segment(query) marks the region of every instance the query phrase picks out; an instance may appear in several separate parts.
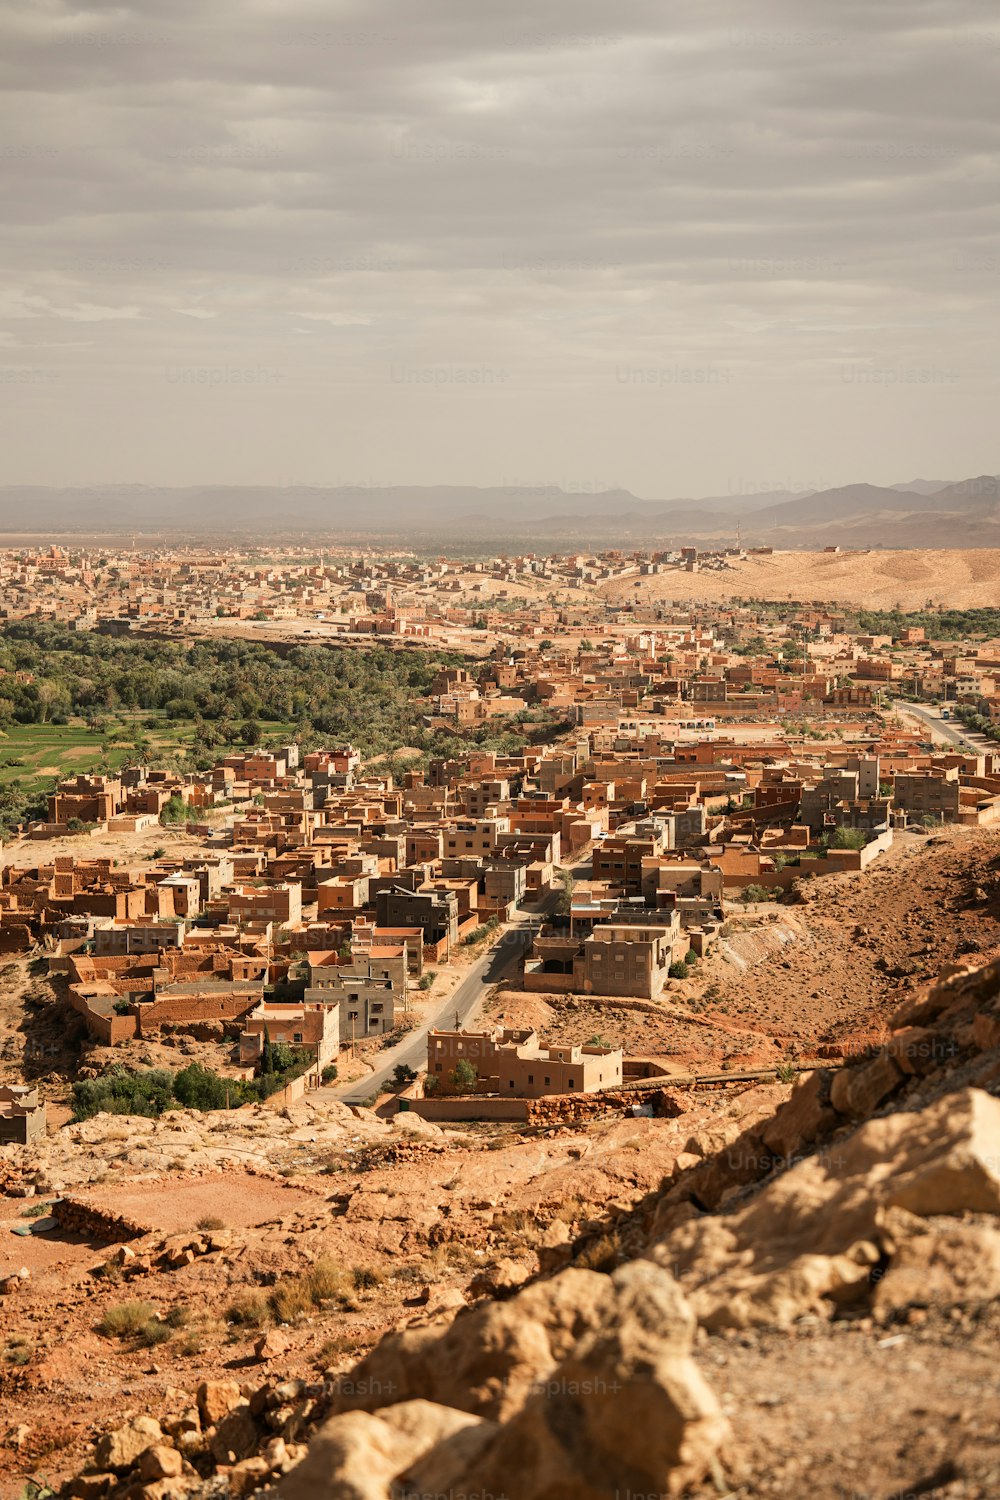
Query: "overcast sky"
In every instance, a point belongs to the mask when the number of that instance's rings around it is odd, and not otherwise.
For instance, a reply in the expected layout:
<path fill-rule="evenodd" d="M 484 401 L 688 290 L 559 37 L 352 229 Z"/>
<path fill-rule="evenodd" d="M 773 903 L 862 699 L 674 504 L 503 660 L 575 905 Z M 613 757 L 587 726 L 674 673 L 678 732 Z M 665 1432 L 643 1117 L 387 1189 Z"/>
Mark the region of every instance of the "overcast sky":
<path fill-rule="evenodd" d="M 8 8 L 0 36 L 3 287 L 0 303 L 0 483 L 555 483 L 585 491 L 621 485 L 650 498 L 996 472 L 1000 267 L 1000 11 L 969 0 L 616 0 L 508 0 L 492 8 L 460 0 L 368 0 L 356 6 L 288 0 L 142 0 L 134 6 L 37 0 Z"/>

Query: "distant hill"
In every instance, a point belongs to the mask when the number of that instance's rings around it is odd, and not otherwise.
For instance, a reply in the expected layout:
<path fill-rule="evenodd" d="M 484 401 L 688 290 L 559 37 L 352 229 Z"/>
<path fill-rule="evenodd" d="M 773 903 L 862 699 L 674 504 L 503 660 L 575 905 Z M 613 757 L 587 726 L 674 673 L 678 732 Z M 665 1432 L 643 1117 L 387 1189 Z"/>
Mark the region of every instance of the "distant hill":
<path fill-rule="evenodd" d="M 948 487 L 954 481 L 946 480 L 927 480 L 918 478 L 911 481 L 896 484 L 890 487 L 897 490 L 921 494 L 931 495 Z"/>
<path fill-rule="evenodd" d="M 981 476 L 931 489 L 926 482 L 918 490 L 858 484 L 831 489 L 762 509 L 750 517 L 744 531 L 748 537 L 775 545 L 808 546 L 839 544 L 851 546 L 930 547 L 993 547 L 1000 541 L 1000 482 L 995 476 Z"/>
<path fill-rule="evenodd" d="M 744 543 L 804 548 L 839 544 L 854 547 L 983 547 L 1000 545 L 1000 479 L 985 474 L 957 482 L 918 480 L 890 487 L 859 483 L 818 491 L 793 493 L 783 490 L 667 500 L 642 499 L 628 491 L 568 492 L 556 486 L 241 487 L 217 486 L 178 488 L 130 485 L 69 489 L 23 486 L 0 487 L 0 532 L 52 535 L 87 532 L 195 537 L 338 537 L 422 544 L 442 548 L 570 548 L 620 544 L 635 546 L 736 540 L 737 528 Z"/>

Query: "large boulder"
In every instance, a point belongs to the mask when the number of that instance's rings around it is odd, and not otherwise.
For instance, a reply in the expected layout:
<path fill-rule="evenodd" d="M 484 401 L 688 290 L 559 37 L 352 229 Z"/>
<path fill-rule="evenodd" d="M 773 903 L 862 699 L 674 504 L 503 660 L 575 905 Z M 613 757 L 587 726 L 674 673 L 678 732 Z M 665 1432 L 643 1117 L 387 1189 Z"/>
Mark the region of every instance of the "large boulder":
<path fill-rule="evenodd" d="M 159 1422 L 149 1416 L 139 1416 L 129 1423 L 104 1435 L 98 1440 L 95 1450 L 95 1461 L 100 1470 L 113 1470 L 119 1473 L 125 1473 L 134 1467 L 145 1450 L 162 1442 L 163 1435 Z"/>
<path fill-rule="evenodd" d="M 533 1288 L 535 1303 L 525 1302 L 526 1292 L 503 1307 L 522 1303 L 521 1318 L 548 1328 L 563 1357 L 527 1385 L 523 1383 L 503 1425 L 422 1400 L 385 1405 L 380 1411 L 344 1411 L 327 1422 L 314 1439 L 305 1461 L 282 1480 L 282 1500 L 388 1500 L 389 1494 L 517 1496 L 519 1500 L 603 1500 L 616 1493 L 675 1496 L 710 1473 L 729 1430 L 715 1398 L 690 1358 L 696 1322 L 676 1282 L 661 1268 L 646 1261 L 625 1265 L 608 1278 L 570 1270 Z M 601 1283 L 600 1314 L 581 1332 L 572 1331 L 569 1309 L 579 1294 L 591 1299 L 594 1280 Z M 454 1329 L 437 1334 L 436 1353 L 443 1365 Z M 464 1338 L 483 1324 L 473 1315 L 456 1321 L 465 1324 Z"/>
<path fill-rule="evenodd" d="M 521 1404 L 532 1384 L 545 1377 L 566 1356 L 580 1337 L 599 1325 L 607 1304 L 609 1284 L 605 1276 L 587 1270 L 569 1269 L 551 1280 L 533 1284 L 505 1302 L 492 1302 L 462 1311 L 451 1320 L 439 1320 L 389 1335 L 347 1375 L 340 1378 L 333 1405 L 335 1411 L 369 1410 L 419 1398 L 500 1421 Z"/>
<path fill-rule="evenodd" d="M 675 1496 L 710 1473 L 729 1430 L 715 1397 L 689 1357 L 696 1323 L 676 1283 L 665 1271 L 649 1262 L 631 1262 L 611 1275 L 603 1323 L 583 1338 L 510 1420 L 489 1438 L 474 1464 L 452 1465 L 447 1450 L 429 1456 L 415 1471 L 416 1487 L 421 1494 L 507 1494 L 525 1500 L 604 1500 L 616 1494 Z"/>
<path fill-rule="evenodd" d="M 903 1072 L 894 1059 L 885 1051 L 863 1064 L 844 1068 L 835 1073 L 830 1087 L 830 1101 L 835 1111 L 854 1119 L 866 1119 L 902 1082 Z"/>
<path fill-rule="evenodd" d="M 345 1412 L 327 1421 L 313 1438 L 306 1459 L 282 1479 L 281 1500 L 389 1500 L 390 1488 L 426 1455 L 445 1449 L 452 1467 L 473 1462 L 486 1439 L 494 1432 L 493 1424 L 427 1401 L 417 1400 L 394 1405 L 377 1414 L 360 1411 Z"/>
<path fill-rule="evenodd" d="M 944 1308 L 991 1303 L 1000 1297 L 1000 1230 L 991 1226 L 955 1222 L 939 1222 L 903 1241 L 878 1280 L 872 1301 L 874 1315 L 879 1322 L 887 1322 L 911 1308 Z"/>
<path fill-rule="evenodd" d="M 791 1158 L 831 1132 L 839 1122 L 835 1111 L 830 1107 L 829 1098 L 832 1076 L 829 1070 L 817 1069 L 800 1076 L 788 1100 L 779 1106 L 772 1118 L 761 1127 L 761 1137 L 765 1145 L 777 1158 Z"/>
<path fill-rule="evenodd" d="M 1000 1214 L 1000 1101 L 979 1090 L 969 1089 L 943 1097 L 919 1113 L 900 1112 L 871 1121 L 770 1181 L 747 1205 L 730 1215 L 698 1218 L 670 1228 L 669 1207 L 653 1221 L 665 1230 L 652 1256 L 679 1277 L 700 1320 L 708 1327 L 743 1327 L 753 1323 L 786 1325 L 806 1311 L 831 1311 L 838 1303 L 870 1295 L 878 1279 L 869 1269 L 922 1229 L 921 1221 L 932 1216 L 968 1212 Z"/>

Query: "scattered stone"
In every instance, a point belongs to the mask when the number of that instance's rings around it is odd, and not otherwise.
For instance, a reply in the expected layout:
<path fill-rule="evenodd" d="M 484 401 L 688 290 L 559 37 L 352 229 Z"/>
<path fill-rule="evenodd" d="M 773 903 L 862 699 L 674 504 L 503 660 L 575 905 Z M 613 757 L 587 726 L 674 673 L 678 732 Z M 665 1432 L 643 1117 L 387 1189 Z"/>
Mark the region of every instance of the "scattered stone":
<path fill-rule="evenodd" d="M 198 1410 L 203 1426 L 214 1426 L 241 1401 L 241 1389 L 235 1381 L 206 1381 L 199 1386 L 197 1394 Z"/>
<path fill-rule="evenodd" d="M 270 1329 L 255 1341 L 254 1349 L 256 1358 L 263 1363 L 284 1356 L 292 1346 L 292 1341 L 287 1335 L 276 1329 Z"/>
<path fill-rule="evenodd" d="M 180 1476 L 184 1463 L 181 1455 L 174 1447 L 164 1444 L 154 1444 L 145 1450 L 139 1457 L 139 1467 L 140 1477 L 147 1482 Z"/>
<path fill-rule="evenodd" d="M 144 1451 L 162 1440 L 163 1434 L 159 1422 L 149 1416 L 139 1416 L 129 1423 L 104 1435 L 98 1442 L 95 1449 L 95 1460 L 100 1470 L 113 1470 L 118 1473 L 125 1473 L 134 1467 Z"/>

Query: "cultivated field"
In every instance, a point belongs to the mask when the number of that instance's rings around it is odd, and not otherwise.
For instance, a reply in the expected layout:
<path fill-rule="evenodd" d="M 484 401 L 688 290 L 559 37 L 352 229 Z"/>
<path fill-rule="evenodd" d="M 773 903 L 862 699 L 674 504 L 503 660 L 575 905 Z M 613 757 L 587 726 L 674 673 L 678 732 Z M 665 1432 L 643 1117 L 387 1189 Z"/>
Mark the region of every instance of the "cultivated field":
<path fill-rule="evenodd" d="M 25 789 L 52 785 L 59 779 L 91 771 L 105 762 L 115 770 L 144 746 L 150 763 L 156 765 L 188 752 L 194 740 L 195 726 L 191 720 L 173 720 L 150 709 L 107 716 L 100 730 L 92 730 L 79 718 L 65 724 L 13 724 L 5 731 L 0 731 L 0 787 L 16 783 Z M 294 733 L 294 726 L 267 721 L 261 726 L 269 738 Z"/>

